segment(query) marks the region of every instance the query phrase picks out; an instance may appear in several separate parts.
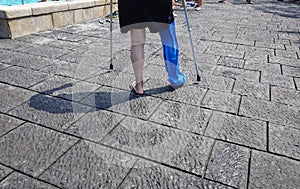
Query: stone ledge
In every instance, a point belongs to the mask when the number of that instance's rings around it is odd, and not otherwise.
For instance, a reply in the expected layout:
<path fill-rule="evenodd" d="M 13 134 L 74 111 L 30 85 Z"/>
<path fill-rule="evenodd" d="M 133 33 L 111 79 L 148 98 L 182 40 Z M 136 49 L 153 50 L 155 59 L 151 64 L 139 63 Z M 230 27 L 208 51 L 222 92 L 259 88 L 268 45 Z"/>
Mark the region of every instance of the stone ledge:
<path fill-rule="evenodd" d="M 21 17 L 30 16 L 32 15 L 32 10 L 30 6 L 26 5 L 18 5 L 14 6 L 0 6 L 0 19 L 8 19 Z"/>
<path fill-rule="evenodd" d="M 64 26 L 74 24 L 74 11 L 64 11 L 62 12 L 53 13 L 52 15 L 53 23 L 53 27 L 55 28 Z"/>
<path fill-rule="evenodd" d="M 8 23 L 10 30 L 10 35 L 11 37 L 18 36 L 26 35 L 39 32 L 40 31 L 48 30 L 53 28 L 53 25 L 51 16 L 50 14 L 48 15 L 44 15 L 33 17 L 28 17 L 17 19 L 10 20 Z"/>
<path fill-rule="evenodd" d="M 107 0 L 95 0 L 94 3 L 95 1 L 95 6 L 102 5 L 104 5 L 106 1 Z"/>
<path fill-rule="evenodd" d="M 93 0 L 87 0 L 85 1 L 76 1 L 68 2 L 68 6 L 69 10 L 72 10 L 82 8 L 87 8 L 95 6 L 95 1 Z"/>
<path fill-rule="evenodd" d="M 0 38 L 13 38 L 55 28 L 64 26 L 88 20 L 109 14 L 109 5 L 106 0 L 89 0 L 85 1 L 77 0 L 73 1 L 61 2 L 48 2 L 28 4 L 24 5 L 6 6 L 0 6 Z M 114 11 L 117 9 L 115 5 L 113 9 Z M 117 1 L 112 0 L 116 5 Z"/>
<path fill-rule="evenodd" d="M 33 5 L 32 6 L 32 13 L 33 15 L 37 15 L 51 13 L 63 11 L 67 11 L 68 9 L 68 3 L 66 2 L 47 2 L 45 3 L 37 3 Z"/>

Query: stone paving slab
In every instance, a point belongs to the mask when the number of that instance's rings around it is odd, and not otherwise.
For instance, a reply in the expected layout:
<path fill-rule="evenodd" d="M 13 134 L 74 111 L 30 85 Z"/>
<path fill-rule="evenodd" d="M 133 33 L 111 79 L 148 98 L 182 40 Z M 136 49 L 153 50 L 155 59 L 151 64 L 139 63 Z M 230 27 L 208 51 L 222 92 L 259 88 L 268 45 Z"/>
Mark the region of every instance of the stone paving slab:
<path fill-rule="evenodd" d="M 214 74 L 214 75 L 218 75 L 220 76 L 232 78 L 238 80 L 245 80 L 249 81 L 258 82 L 259 80 L 260 73 L 257 71 L 247 70 L 243 69 L 235 68 L 224 66 L 218 66 L 215 71 Z"/>
<path fill-rule="evenodd" d="M 60 189 L 54 186 L 38 180 L 20 173 L 14 172 L 1 182 L 0 181 L 0 186 L 1 188 L 10 189 L 19 188 L 20 186 L 23 188 L 34 188 L 53 189 Z"/>
<path fill-rule="evenodd" d="M 148 119 L 163 100 L 149 96 L 141 96 L 133 94 L 134 93 L 130 91 L 126 91 L 108 87 L 102 87 L 94 93 L 89 96 L 81 101 L 81 103 L 91 106 L 95 107 L 97 109 L 109 110 L 112 111 L 130 116 L 138 117 L 144 119 Z"/>
<path fill-rule="evenodd" d="M 294 67 L 286 66 L 282 66 L 283 74 L 284 75 L 292 77 L 300 77 L 300 67 Z"/>
<path fill-rule="evenodd" d="M 300 90 L 300 78 L 294 78 L 294 80 L 296 85 L 296 89 L 299 90 Z"/>
<path fill-rule="evenodd" d="M 16 51 L 9 50 L 3 49 L 1 47 L 0 52 L 1 58 L 1 62 L 5 63 L 6 62 L 11 62 L 11 59 L 15 57 L 14 54 L 16 54 Z"/>
<path fill-rule="evenodd" d="M 269 56 L 269 59 L 270 63 L 276 63 L 289 66 L 300 67 L 300 60 L 296 58 L 289 58 L 274 56 Z"/>
<path fill-rule="evenodd" d="M 147 161 L 139 160 L 137 164 L 136 164 L 120 187 L 121 189 L 134 188 L 140 189 L 149 188 L 208 188 L 213 188 L 217 189 L 222 188 L 231 188 L 231 187 L 207 180 L 191 175 L 174 170 L 167 167 L 148 162 Z"/>
<path fill-rule="evenodd" d="M 39 178 L 62 188 L 117 188 L 120 184 L 124 178 L 133 166 L 137 159 L 136 157 L 114 150 L 92 143 L 83 141 L 73 146 L 63 157 L 56 161 L 54 165 L 43 173 Z"/>
<path fill-rule="evenodd" d="M 15 40 L 3 39 L 1 39 L 1 41 L 0 45 L 1 49 L 14 50 L 22 50 L 20 49 L 28 48 L 28 44 L 24 42 Z M 29 46 L 31 46 L 30 44 Z"/>
<path fill-rule="evenodd" d="M 11 173 L 13 172 L 13 170 L 9 168 L 2 165 L 0 165 L 0 182 L 2 180 Z"/>
<path fill-rule="evenodd" d="M 146 32 L 144 77 L 145 85 L 145 96 L 134 95 L 128 86 L 135 80 L 130 58 L 130 34 L 120 34 L 118 17 L 114 18 L 112 35 L 113 49 L 112 54 L 113 70 L 109 70 L 110 58 L 110 23 L 103 17 L 65 27 L 17 38 L 12 40 L 0 39 L 0 152 L 0 188 L 168 188 L 239 188 L 243 189 L 258 188 L 297 188 L 300 184 L 299 118 L 300 62 L 300 24 L 299 4 L 267 0 L 254 1 L 252 6 L 241 0 L 232 0 L 224 5 L 214 0 L 206 0 L 200 11 L 194 11 L 192 7 L 187 7 L 196 58 L 202 80 L 197 82 L 189 37 L 182 8 L 176 8 L 176 27 L 179 46 L 179 55 L 182 72 L 187 75 L 187 84 L 176 91 L 168 83 L 164 65 L 162 48 L 159 34 Z"/>
<path fill-rule="evenodd" d="M 240 45 L 236 48 L 238 49 L 236 50 L 245 51 L 245 55 L 244 58 L 246 59 L 259 58 L 263 57 L 262 58 L 266 57 L 270 55 L 274 55 L 274 50 L 272 49 L 261 48 L 245 46 L 244 45 Z M 260 32 L 259 35 L 261 35 Z M 252 35 L 251 36 L 252 38 Z"/>
<path fill-rule="evenodd" d="M 234 86 L 232 93 L 235 94 L 237 94 L 245 96 L 247 96 L 269 100 L 270 98 L 270 87 L 268 84 L 264 84 L 260 83 L 247 81 L 243 80 L 236 80 Z"/>
<path fill-rule="evenodd" d="M 85 65 L 72 63 L 63 61 L 58 61 L 51 65 L 42 69 L 41 71 L 52 75 L 57 75 L 69 77 L 76 79 L 80 79 L 83 80 L 88 78 L 99 71 L 100 71 L 100 68 L 97 69 L 97 68 Z"/>
<path fill-rule="evenodd" d="M 111 86 L 125 90 L 129 90 L 129 86 L 131 85 L 134 79 L 134 75 L 128 73 L 120 72 L 112 70 L 103 69 L 88 78 L 86 81 L 89 82 L 101 85 L 107 86 Z M 148 78 L 145 78 L 145 82 L 146 80 Z"/>
<path fill-rule="evenodd" d="M 42 32 L 38 35 L 42 37 L 53 38 L 57 40 L 60 40 L 72 42 L 79 42 L 87 38 L 87 36 L 85 36 L 74 34 L 67 32 L 61 32 L 58 30 L 54 30 L 52 31 L 48 31 Z"/>
<path fill-rule="evenodd" d="M 292 50 L 288 51 L 284 50 L 275 50 L 276 57 L 277 56 L 287 58 L 299 59 L 298 58 L 296 51 Z"/>
<path fill-rule="evenodd" d="M 77 140 L 69 136 L 36 126 L 36 125 L 27 123 L 21 126 L 16 129 L 3 137 L 0 140 L 1 145 L 0 146 L 2 154 L 0 158 L 0 162 L 32 176 L 38 176 L 59 157 L 74 144 Z"/>
<path fill-rule="evenodd" d="M 24 123 L 24 121 L 18 119 L 2 114 L 0 114 L 0 126 L 1 124 L 0 132 L 0 136 L 1 136 L 14 129 Z"/>
<path fill-rule="evenodd" d="M 200 134 L 203 134 L 205 128 L 207 124 L 212 111 L 188 105 L 172 102 L 168 101 L 164 101 L 152 115 L 149 120 L 156 122 L 157 123 L 169 125 L 169 126 L 174 127 L 187 131 Z"/>
<path fill-rule="evenodd" d="M 211 109 L 216 110 L 222 111 L 226 112 L 237 113 L 241 97 L 239 95 L 235 95 L 233 94 L 209 90 L 205 96 L 201 104 L 201 106 Z"/>
<path fill-rule="evenodd" d="M 9 67 L 11 67 L 11 65 L 4 63 L 0 63 L 0 71 Z"/>
<path fill-rule="evenodd" d="M 1 95 L 2 96 L 0 99 L 1 104 L 0 107 L 1 112 L 6 112 L 19 105 L 29 100 L 33 95 L 37 95 L 38 94 L 31 91 L 20 88 L 5 84 L 0 83 Z"/>
<path fill-rule="evenodd" d="M 290 105 L 293 106 L 299 107 L 300 105 L 300 92 L 296 90 L 289 89 L 277 87 L 272 87 L 271 89 L 271 93 L 272 101 Z"/>
<path fill-rule="evenodd" d="M 55 39 L 47 37 L 42 37 L 38 35 L 27 35 L 25 36 L 24 36 L 16 38 L 16 42 L 17 41 L 28 43 L 34 45 L 48 45 L 56 41 Z"/>
<path fill-rule="evenodd" d="M 109 54 L 108 54 L 105 56 L 101 55 L 101 56 L 93 54 L 90 54 L 92 53 L 85 51 L 86 52 L 82 52 L 82 50 L 78 50 L 64 55 L 58 58 L 63 61 L 64 61 L 77 63 L 81 65 L 86 65 L 96 67 L 100 67 L 106 65 L 104 64 L 108 65 L 108 63 L 110 59 Z"/>
<path fill-rule="evenodd" d="M 244 67 L 245 61 L 244 59 L 240 59 L 228 57 L 221 57 L 218 62 L 218 65 L 221 65 L 229 67 L 242 68 Z"/>
<path fill-rule="evenodd" d="M 285 48 L 284 44 L 276 43 L 275 42 L 273 43 L 261 41 L 256 41 L 255 44 L 256 47 L 270 48 L 273 49 L 285 50 Z"/>
<path fill-rule="evenodd" d="M 31 48 L 25 49 L 21 49 L 22 52 L 27 53 L 33 55 L 40 56 L 48 58 L 50 58 L 54 59 L 71 52 L 70 50 L 64 50 L 59 48 L 51 47 L 47 46 L 49 45 L 40 45 Z"/>
<path fill-rule="evenodd" d="M 244 45 L 251 46 L 253 46 L 255 42 L 250 40 L 245 39 L 245 37 L 244 36 L 239 38 L 234 37 L 230 37 L 227 36 L 223 37 L 221 41 L 227 43 L 232 43 Z"/>
<path fill-rule="evenodd" d="M 63 49 L 72 50 L 76 50 L 81 48 L 81 44 L 74 42 L 65 41 L 61 40 L 54 40 L 53 42 L 49 43 L 50 48 L 51 47 L 54 47 Z"/>
<path fill-rule="evenodd" d="M 212 146 L 213 140 L 208 138 L 186 133 L 181 131 L 173 130 L 173 129 L 149 122 L 147 122 L 131 118 L 127 118 L 120 123 L 118 127 L 103 140 L 103 143 L 112 147 L 147 158 L 176 167 L 182 170 L 201 175 L 210 150 Z"/>
<path fill-rule="evenodd" d="M 300 180 L 299 181 L 300 174 L 299 172 L 300 166 L 299 162 L 288 159 L 281 157 L 275 156 L 271 154 L 266 153 L 257 151 L 253 151 L 251 161 L 249 185 L 250 188 L 272 188 L 276 189 L 285 188 L 298 188 Z"/>
<path fill-rule="evenodd" d="M 280 75 L 281 73 L 281 69 L 280 64 L 273 64 L 265 63 L 265 62 L 258 59 L 259 60 L 253 59 L 248 59 L 245 61 L 245 65 L 244 68 L 246 69 L 259 71 L 268 73 L 276 75 Z"/>
<path fill-rule="evenodd" d="M 249 146 L 257 149 L 266 150 L 267 144 L 267 126 L 266 122 L 260 121 L 254 119 L 237 116 L 226 114 L 219 112 L 213 112 L 211 119 L 210 117 L 209 123 L 205 131 L 205 136 L 209 136 L 214 138 L 232 142 L 246 146 Z"/>
<path fill-rule="evenodd" d="M 32 87 L 31 89 L 37 91 L 41 93 L 58 97 L 62 98 L 76 102 L 79 102 L 94 92 L 102 86 L 100 85 L 99 85 L 82 81 L 75 80 L 70 78 L 59 76 L 54 76 Z"/>
<path fill-rule="evenodd" d="M 273 74 L 264 72 L 262 73 L 261 74 L 261 83 L 264 83 L 276 86 L 279 86 L 284 88 L 288 88 L 295 89 L 295 85 L 292 77 L 281 75 Z"/>
<path fill-rule="evenodd" d="M 8 112 L 8 114 L 42 125 L 53 129 L 61 131 L 65 129 L 81 117 L 86 113 L 92 111 L 94 107 L 87 106 L 63 99 L 42 94 L 38 94 L 33 96 L 30 100 L 15 108 Z"/>
<path fill-rule="evenodd" d="M 300 133 L 299 130 L 279 125 L 274 124 L 270 124 L 269 127 L 269 136 L 270 134 L 269 145 L 270 151 L 279 154 L 283 154 L 283 155 L 297 159 L 299 159 L 300 155 L 300 142 L 299 137 Z"/>
<path fill-rule="evenodd" d="M 211 47 L 208 47 L 208 49 L 206 49 L 205 53 L 210 54 L 217 55 L 221 55 L 231 57 L 238 58 L 242 58 L 244 57 L 244 53 L 246 52 L 242 51 L 234 51 L 230 49 L 226 49 L 213 46 L 209 46 Z"/>
<path fill-rule="evenodd" d="M 18 67 L 14 66 L 15 67 L 10 67 L 4 70 L 0 71 L 0 81 L 3 82 L 8 83 L 19 86 L 23 87 L 28 88 L 50 77 L 50 75 L 42 72 L 36 71 L 30 69 Z"/>
<path fill-rule="evenodd" d="M 13 56 L 8 56 L 8 57 L 3 59 L 2 61 L 8 64 L 18 66 L 32 69 L 37 70 L 39 70 L 52 64 L 58 60 L 55 60 L 42 57 L 39 57 L 35 55 L 32 55 L 16 52 L 11 55 Z"/>
<path fill-rule="evenodd" d="M 268 101 L 253 98 L 249 97 L 242 97 L 239 114 L 248 117 L 265 120 L 273 123 L 286 125 L 294 127 L 299 129 L 300 124 L 299 109 L 286 105 L 279 103 L 275 103 Z"/>
<path fill-rule="evenodd" d="M 201 74 L 201 81 L 199 82 L 199 86 L 203 88 L 206 88 L 211 89 L 216 91 L 227 92 L 231 91 L 233 87 L 234 83 L 234 79 L 221 76 L 218 76 L 206 74 Z M 195 74 L 194 77 L 196 77 Z"/>
<path fill-rule="evenodd" d="M 145 84 L 146 89 L 144 93 L 165 99 L 180 102 L 187 104 L 196 106 L 200 106 L 203 99 L 207 91 L 207 89 L 203 88 L 196 84 L 189 84 L 189 81 L 186 82 L 186 85 L 179 89 L 175 90 L 173 89 L 167 81 L 163 81 L 156 78 L 152 79 L 151 77 Z"/>
<path fill-rule="evenodd" d="M 247 179 L 248 167 L 249 155 L 250 157 L 249 149 L 244 148 L 239 146 L 221 142 L 217 142 L 214 147 L 206 171 L 205 177 L 212 180 L 221 182 L 233 187 L 239 188 L 243 188 L 246 184 Z"/>
<path fill-rule="evenodd" d="M 101 142 L 103 138 L 117 126 L 125 117 L 125 116 L 118 114 L 106 111 L 97 111 L 93 112 L 90 112 L 86 114 L 69 127 L 64 131 L 66 132 L 76 136 L 96 142 Z"/>

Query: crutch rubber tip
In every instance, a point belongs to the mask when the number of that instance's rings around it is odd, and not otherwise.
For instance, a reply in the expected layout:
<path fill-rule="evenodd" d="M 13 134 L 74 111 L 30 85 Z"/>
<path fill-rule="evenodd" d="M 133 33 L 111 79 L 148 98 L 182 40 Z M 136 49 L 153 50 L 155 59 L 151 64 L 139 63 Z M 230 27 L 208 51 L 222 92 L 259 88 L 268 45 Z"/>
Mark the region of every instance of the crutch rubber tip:
<path fill-rule="evenodd" d="M 201 78 L 198 74 L 197 76 L 197 81 L 200 81 L 201 79 Z"/>
<path fill-rule="evenodd" d="M 110 69 L 113 69 L 113 64 L 110 64 Z"/>

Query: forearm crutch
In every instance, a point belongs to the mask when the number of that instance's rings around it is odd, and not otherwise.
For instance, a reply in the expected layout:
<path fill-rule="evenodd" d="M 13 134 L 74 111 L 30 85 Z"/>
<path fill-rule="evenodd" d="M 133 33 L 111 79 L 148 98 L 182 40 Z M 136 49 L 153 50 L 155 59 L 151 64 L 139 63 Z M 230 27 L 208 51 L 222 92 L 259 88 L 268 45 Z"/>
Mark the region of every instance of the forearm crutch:
<path fill-rule="evenodd" d="M 112 21 L 113 23 L 112 18 L 113 3 L 112 1 L 114 0 L 110 0 L 110 69 L 113 69 L 113 64 L 112 53 L 113 49 L 112 36 Z"/>
<path fill-rule="evenodd" d="M 196 60 L 194 48 L 192 40 L 191 31 L 188 18 L 186 5 L 185 0 L 182 0 L 182 7 L 183 5 L 185 15 L 186 23 L 188 31 L 190 43 L 192 50 L 193 60 L 196 72 L 197 77 L 197 81 L 200 81 L 201 80 L 198 69 L 198 64 L 197 66 Z"/>

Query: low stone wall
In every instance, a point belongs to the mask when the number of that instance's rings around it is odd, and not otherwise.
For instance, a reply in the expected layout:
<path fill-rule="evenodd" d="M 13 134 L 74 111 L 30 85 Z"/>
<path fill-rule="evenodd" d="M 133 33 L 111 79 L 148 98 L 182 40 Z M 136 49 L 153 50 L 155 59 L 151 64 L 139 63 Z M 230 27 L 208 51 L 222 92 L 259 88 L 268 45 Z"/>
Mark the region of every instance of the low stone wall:
<path fill-rule="evenodd" d="M 8 6 L 0 6 L 0 38 L 13 38 L 35 33 L 55 28 L 73 24 L 88 20 L 99 17 L 104 15 L 108 15 L 110 10 L 110 0 L 81 0 L 79 1 L 72 1 L 62 2 L 58 1 L 38 3 L 22 5 Z M 113 5 L 113 12 L 118 8 Z M 113 0 L 115 6 L 118 0 Z"/>

